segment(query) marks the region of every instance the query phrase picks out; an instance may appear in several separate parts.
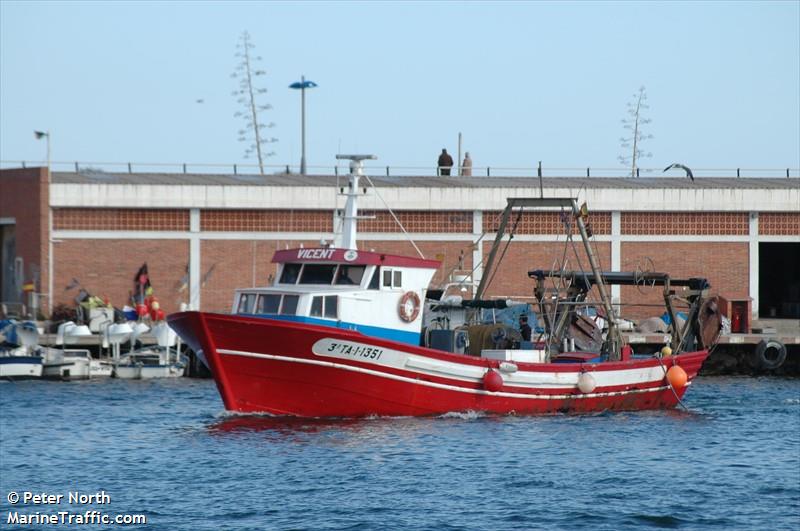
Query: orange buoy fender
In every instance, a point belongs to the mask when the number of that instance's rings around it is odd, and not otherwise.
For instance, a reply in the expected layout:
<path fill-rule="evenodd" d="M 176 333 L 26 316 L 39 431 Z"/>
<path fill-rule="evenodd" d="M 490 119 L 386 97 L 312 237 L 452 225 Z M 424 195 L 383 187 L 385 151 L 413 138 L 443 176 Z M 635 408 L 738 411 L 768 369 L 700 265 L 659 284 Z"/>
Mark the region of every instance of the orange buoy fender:
<path fill-rule="evenodd" d="M 484 388 L 488 391 L 492 392 L 496 392 L 502 389 L 504 382 L 502 377 L 500 373 L 494 369 L 490 369 L 484 374 L 483 382 Z"/>
<path fill-rule="evenodd" d="M 667 380 L 673 388 L 677 389 L 681 389 L 687 385 L 688 379 L 687 374 L 684 369 L 677 365 L 673 365 L 667 372 L 666 376 Z"/>

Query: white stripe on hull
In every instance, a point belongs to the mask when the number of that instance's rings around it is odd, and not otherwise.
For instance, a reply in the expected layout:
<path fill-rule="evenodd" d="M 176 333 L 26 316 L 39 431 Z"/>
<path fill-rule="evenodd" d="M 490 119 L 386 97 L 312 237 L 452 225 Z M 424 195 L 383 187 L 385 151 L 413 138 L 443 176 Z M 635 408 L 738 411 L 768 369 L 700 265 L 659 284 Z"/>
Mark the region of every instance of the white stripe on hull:
<path fill-rule="evenodd" d="M 19 363 L 6 363 L 0 364 L 0 378 L 14 379 L 23 378 L 40 378 L 42 375 L 42 363 L 17 362 Z"/>
<path fill-rule="evenodd" d="M 364 343 L 328 338 L 324 338 L 315 342 L 312 348 L 312 353 L 319 356 L 350 360 L 398 369 L 425 375 L 445 377 L 449 379 L 473 383 L 482 381 L 487 368 L 478 366 L 448 361 L 410 353 L 400 350 L 374 346 Z M 566 372 L 520 370 L 512 373 L 502 373 L 504 382 L 511 386 L 558 390 L 571 390 L 575 388 L 582 373 L 578 370 Z M 651 367 L 595 371 L 590 371 L 598 387 L 615 387 L 661 381 L 665 375 L 665 369 L 658 365 Z M 375 358 L 357 354 L 361 352 L 367 353 L 380 351 L 379 357 Z"/>
<path fill-rule="evenodd" d="M 617 396 L 663 391 L 669 389 L 668 385 L 639 389 L 602 393 L 576 394 L 541 394 L 537 395 L 520 393 L 500 392 L 492 392 L 481 389 L 470 389 L 442 383 L 425 381 L 418 379 L 350 365 L 319 360 L 308 359 L 224 349 L 217 349 L 218 353 L 227 355 L 238 356 L 320 366 L 351 371 L 413 384 L 472 394 L 488 395 L 512 398 L 536 399 L 540 400 L 590 398 Z M 638 381 L 639 384 L 651 383 L 647 381 Z M 663 371 L 660 367 L 656 367 L 660 371 L 663 378 Z M 600 374 L 600 372 L 592 372 L 593 376 Z M 627 371 L 612 371 L 616 372 L 629 372 Z M 576 383 L 570 389 L 577 385 L 577 376 Z"/>

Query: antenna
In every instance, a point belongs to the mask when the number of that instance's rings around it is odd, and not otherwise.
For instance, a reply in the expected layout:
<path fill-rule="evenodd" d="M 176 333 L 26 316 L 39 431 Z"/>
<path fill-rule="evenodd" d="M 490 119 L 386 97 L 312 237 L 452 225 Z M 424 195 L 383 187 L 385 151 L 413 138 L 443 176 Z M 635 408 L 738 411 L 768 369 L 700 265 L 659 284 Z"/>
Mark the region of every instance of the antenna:
<path fill-rule="evenodd" d="M 343 155 L 336 155 L 336 160 L 350 160 L 350 178 L 349 187 L 345 209 L 341 248 L 357 250 L 356 238 L 357 234 L 357 221 L 358 209 L 357 205 L 358 189 L 358 181 L 359 177 L 364 175 L 363 170 L 363 160 L 376 160 L 378 156 L 363 154 L 353 154 Z"/>

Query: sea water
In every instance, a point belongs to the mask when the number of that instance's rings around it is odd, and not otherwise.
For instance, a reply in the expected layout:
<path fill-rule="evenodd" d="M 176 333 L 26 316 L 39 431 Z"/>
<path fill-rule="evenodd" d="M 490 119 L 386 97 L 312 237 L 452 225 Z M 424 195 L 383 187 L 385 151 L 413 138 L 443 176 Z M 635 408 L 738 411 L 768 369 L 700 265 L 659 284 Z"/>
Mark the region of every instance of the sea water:
<path fill-rule="evenodd" d="M 104 380 L 72 383 L 36 382 L 0 383 L 0 528 L 49 529 L 46 518 L 72 515 L 72 528 L 78 528 L 77 517 L 91 524 L 105 518 L 144 516 L 147 524 L 129 525 L 124 529 L 501 529 L 800 529 L 800 383 L 797 379 L 700 377 L 685 396 L 688 410 L 532 417 L 450 414 L 435 418 L 380 418 L 357 420 L 306 420 L 225 414 L 213 381 L 186 379 L 139 381 Z M 52 501 L 61 495 L 60 503 L 33 503 L 33 496 Z M 113 525 L 88 525 L 81 528 L 121 528 Z"/>

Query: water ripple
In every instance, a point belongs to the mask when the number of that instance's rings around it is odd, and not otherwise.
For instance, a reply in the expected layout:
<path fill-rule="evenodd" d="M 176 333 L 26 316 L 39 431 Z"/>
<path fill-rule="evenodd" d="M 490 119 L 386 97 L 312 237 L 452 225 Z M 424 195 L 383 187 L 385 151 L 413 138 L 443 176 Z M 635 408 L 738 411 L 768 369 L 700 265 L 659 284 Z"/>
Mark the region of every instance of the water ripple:
<path fill-rule="evenodd" d="M 10 508 L 3 493 L 28 490 L 55 493 L 106 490 L 113 498 L 103 512 L 148 514 L 148 529 L 409 529 L 454 530 L 505 529 L 570 529 L 613 530 L 651 528 L 710 529 L 800 529 L 800 414 L 800 381 L 777 378 L 699 378 L 686 397 L 690 410 L 525 417 L 452 412 L 436 418 L 307 419 L 225 413 L 213 382 L 187 379 L 145 382 L 99 381 L 65 384 L 29 381 L 0 387 L 0 515 Z"/>

